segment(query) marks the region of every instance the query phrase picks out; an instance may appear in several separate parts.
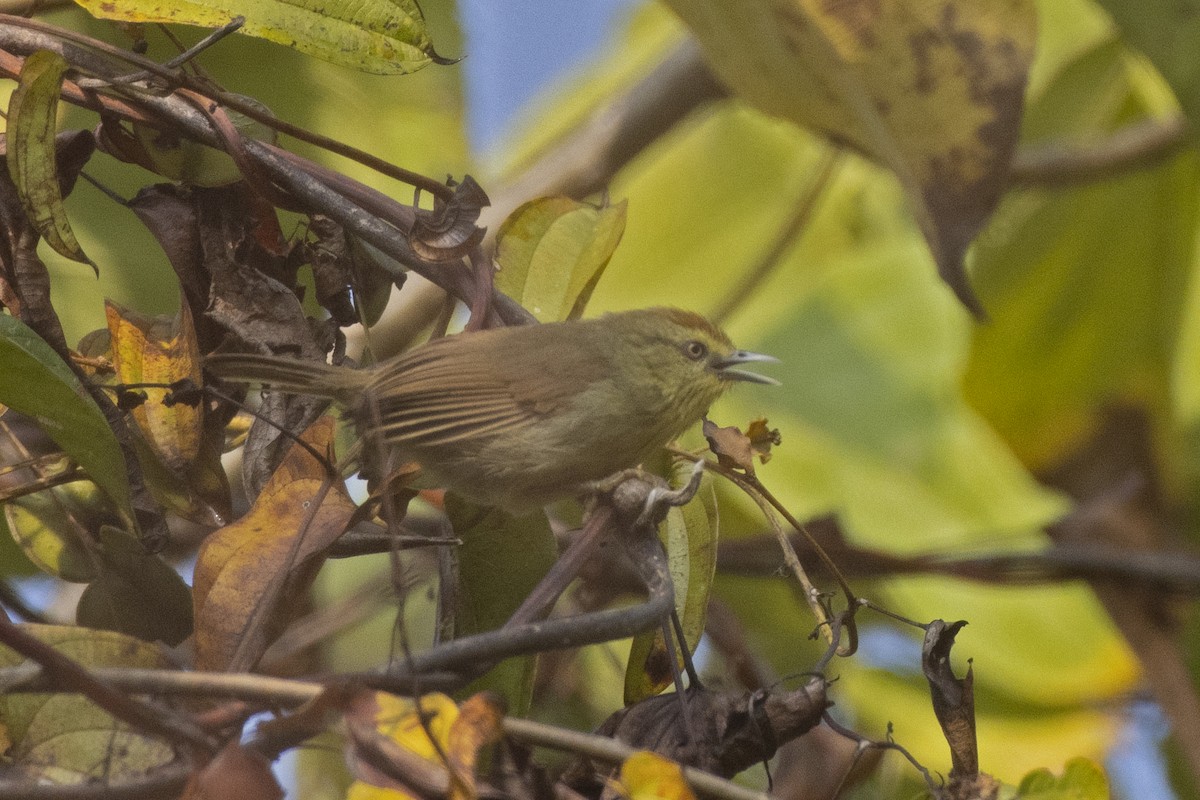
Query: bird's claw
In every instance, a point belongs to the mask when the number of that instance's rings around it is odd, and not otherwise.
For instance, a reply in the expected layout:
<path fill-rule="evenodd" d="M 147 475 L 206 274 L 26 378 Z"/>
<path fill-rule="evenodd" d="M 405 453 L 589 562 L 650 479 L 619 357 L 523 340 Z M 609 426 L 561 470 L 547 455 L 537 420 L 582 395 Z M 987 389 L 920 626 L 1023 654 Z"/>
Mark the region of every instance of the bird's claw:
<path fill-rule="evenodd" d="M 642 511 L 637 520 L 637 525 L 656 524 L 664 518 L 669 508 L 683 506 L 694 498 L 700 486 L 704 468 L 704 461 L 695 461 L 687 483 L 677 489 L 672 489 L 665 485 L 654 485 L 647 494 Z"/>

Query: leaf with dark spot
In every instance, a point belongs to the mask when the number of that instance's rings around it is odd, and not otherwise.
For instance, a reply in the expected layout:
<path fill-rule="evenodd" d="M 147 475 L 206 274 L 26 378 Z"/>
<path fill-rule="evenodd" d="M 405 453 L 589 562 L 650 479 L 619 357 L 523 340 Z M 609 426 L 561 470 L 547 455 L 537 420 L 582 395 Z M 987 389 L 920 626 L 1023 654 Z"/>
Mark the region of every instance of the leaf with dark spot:
<path fill-rule="evenodd" d="M 669 4 L 694 31 L 719 78 L 760 110 L 816 130 L 871 157 L 896 173 L 943 279 L 970 310 L 980 316 L 983 311 L 968 282 L 964 265 L 965 250 L 989 219 L 1000 198 L 1020 130 L 1025 86 L 1034 51 L 1036 14 L 1031 0 L 999 3 L 985 0 L 895 0 L 888 2 L 773 3 L 766 0 L 731 5 L 718 0 L 669 0 Z"/>

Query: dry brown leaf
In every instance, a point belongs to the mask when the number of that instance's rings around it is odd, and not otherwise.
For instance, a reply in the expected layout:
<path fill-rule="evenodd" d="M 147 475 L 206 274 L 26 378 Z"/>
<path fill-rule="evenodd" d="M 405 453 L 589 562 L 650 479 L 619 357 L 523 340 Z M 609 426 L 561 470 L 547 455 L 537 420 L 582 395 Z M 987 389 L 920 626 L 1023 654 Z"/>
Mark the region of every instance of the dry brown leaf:
<path fill-rule="evenodd" d="M 761 463 L 765 464 L 771 459 L 771 447 L 781 445 L 782 439 L 779 429 L 770 429 L 766 418 L 759 418 L 751 422 L 746 430 L 746 435 L 754 452 L 758 457 Z"/>
<path fill-rule="evenodd" d="M 206 765 L 192 775 L 183 795 L 183 800 L 270 800 L 283 797 L 284 793 L 271 771 L 270 762 L 260 753 L 232 742 L 227 745 Z"/>
<path fill-rule="evenodd" d="M 705 418 L 702 430 L 711 450 L 717 457 L 720 464 L 728 468 L 741 469 L 749 474 L 754 475 L 754 449 L 751 440 L 736 426 L 721 427 Z"/>
<path fill-rule="evenodd" d="M 198 669 L 249 669 L 275 636 L 288 601 L 308 586 L 319 567 L 326 549 L 340 535 L 356 509 L 340 480 L 332 483 L 324 467 L 295 443 L 244 518 L 211 534 L 199 551 L 193 586 L 196 658 Z M 326 415 L 313 424 L 301 438 L 331 459 L 334 419 Z"/>

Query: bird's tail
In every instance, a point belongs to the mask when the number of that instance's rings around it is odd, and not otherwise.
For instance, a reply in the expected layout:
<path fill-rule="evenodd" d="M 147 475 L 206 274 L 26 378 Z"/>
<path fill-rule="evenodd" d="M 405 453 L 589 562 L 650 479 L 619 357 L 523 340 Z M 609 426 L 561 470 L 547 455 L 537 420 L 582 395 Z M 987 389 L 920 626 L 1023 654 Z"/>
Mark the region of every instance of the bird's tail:
<path fill-rule="evenodd" d="M 219 377 L 227 380 L 261 383 L 281 392 L 318 396 L 345 402 L 352 400 L 366 387 L 369 377 L 366 371 L 345 367 L 269 355 L 230 353 L 209 356 L 204 361 L 204 368 Z"/>

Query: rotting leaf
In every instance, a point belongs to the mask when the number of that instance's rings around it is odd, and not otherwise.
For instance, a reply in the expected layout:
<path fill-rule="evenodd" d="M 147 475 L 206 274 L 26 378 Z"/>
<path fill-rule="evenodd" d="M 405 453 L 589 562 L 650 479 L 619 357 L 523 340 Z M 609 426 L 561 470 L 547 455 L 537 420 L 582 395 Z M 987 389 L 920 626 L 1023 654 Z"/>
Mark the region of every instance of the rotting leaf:
<path fill-rule="evenodd" d="M 26 58 L 21 71 L 18 84 L 10 99 L 7 120 L 7 163 L 9 172 L 29 219 L 40 234 L 55 251 L 69 259 L 90 265 L 98 275 L 98 268 L 84 253 L 77 240 L 67 218 L 57 167 L 55 130 L 60 87 L 68 65 L 62 57 L 50 51 L 36 51 Z"/>
<path fill-rule="evenodd" d="M 416 0 L 363 0 L 353 3 L 329 3 L 318 0 L 192 0 L 163 3 L 159 0 L 125 0 L 116 4 L 110 0 L 76 0 L 96 17 L 131 22 L 175 23 L 217 28 L 228 24 L 238 15 L 246 20 L 237 32 L 292 47 L 299 51 L 333 63 L 379 74 L 399 74 L 413 72 L 431 63 L 451 63 L 436 54 L 428 36 L 423 16 Z"/>
<path fill-rule="evenodd" d="M 626 220 L 626 204 L 598 207 L 562 196 L 530 200 L 510 214 L 497 233 L 496 259 L 500 268 L 495 280 L 497 288 L 517 300 L 541 322 L 551 322 L 578 318 L 622 237 Z"/>
<path fill-rule="evenodd" d="M 674 591 L 674 605 L 689 653 L 694 653 L 703 633 L 715 575 L 719 534 L 719 515 L 712 478 L 705 473 L 695 497 L 685 505 L 671 508 L 658 532 L 666 553 Z M 674 672 L 669 659 L 673 658 L 681 666 L 683 655 L 675 642 L 669 651 L 661 629 L 634 636 L 626 669 L 624 688 L 624 703 L 631 705 L 658 693 L 674 682 Z M 692 462 L 677 462 L 670 470 L 670 485 L 677 489 L 687 484 L 693 473 Z"/>
<path fill-rule="evenodd" d="M 6 781 L 22 775 L 35 782 L 69 784 L 112 782 L 141 777 L 151 770 L 173 761 L 178 756 L 168 743 L 135 732 L 81 695 L 68 693 L 42 694 L 0 694 L 0 717 L 14 746 L 6 751 Z M 86 667 L 116 667 L 170 669 L 172 665 L 159 647 L 122 634 L 79 627 L 28 624 L 20 627 Z M 25 661 L 25 657 L 0 645 L 0 667 L 17 666 Z"/>
<path fill-rule="evenodd" d="M 782 439 L 779 429 L 770 429 L 766 418 L 759 418 L 752 421 L 746 429 L 746 436 L 750 441 L 753 452 L 758 456 L 760 463 L 765 464 L 771 459 L 771 447 L 782 445 Z"/>
<path fill-rule="evenodd" d="M 195 610 L 195 643 L 197 668 L 212 670 L 252 668 L 281 626 L 290 601 L 310 583 L 323 560 L 325 550 L 341 534 L 355 509 L 340 479 L 334 479 L 308 451 L 294 442 L 246 516 L 208 536 L 199 550 L 193 585 L 193 603 Z M 331 460 L 334 419 L 326 415 L 313 424 L 300 438 Z"/>
<path fill-rule="evenodd" d="M 1019 133 L 1025 86 L 1035 40 L 1036 15 L 1032 0 L 998 3 L 987 0 L 902 0 L 884 3 L 821 3 L 810 0 L 759 0 L 737 4 L 722 0 L 669 0 L 668 5 L 691 27 L 720 78 L 760 110 L 818 130 L 837 142 L 846 143 L 890 168 L 899 179 L 942 276 L 962 302 L 976 314 L 983 312 L 967 280 L 963 260 L 966 248 L 982 228 L 999 201 Z"/>
<path fill-rule="evenodd" d="M 476 225 L 482 208 L 490 205 L 490 200 L 480 185 L 469 174 L 454 188 L 451 200 L 447 202 L 440 202 L 433 211 L 418 210 L 416 219 L 409 236 L 410 243 L 416 253 L 423 258 L 434 262 L 457 261 L 483 240 L 486 231 Z"/>
<path fill-rule="evenodd" d="M 351 288 L 354 283 L 354 259 L 343 227 L 324 214 L 312 214 L 310 218 L 309 228 L 316 240 L 312 242 L 304 242 L 303 251 L 311 268 L 318 302 L 343 327 L 359 322 L 359 310 L 355 306 L 354 299 L 358 296 L 357 288 L 352 295 Z"/>
<path fill-rule="evenodd" d="M 943 620 L 934 620 L 928 625 L 922 650 L 922 668 L 930 687 L 933 709 L 950 748 L 952 761 L 951 779 L 979 775 L 978 750 L 976 736 L 973 690 L 973 670 L 969 666 L 966 676 L 961 679 L 956 676 L 950 663 L 950 653 L 957 632 L 968 623 L 962 620 L 947 625 Z"/>

